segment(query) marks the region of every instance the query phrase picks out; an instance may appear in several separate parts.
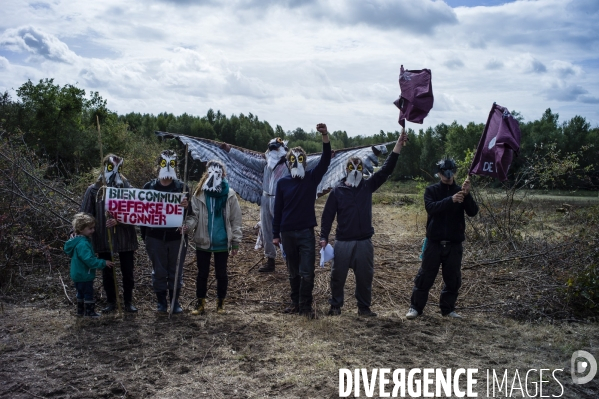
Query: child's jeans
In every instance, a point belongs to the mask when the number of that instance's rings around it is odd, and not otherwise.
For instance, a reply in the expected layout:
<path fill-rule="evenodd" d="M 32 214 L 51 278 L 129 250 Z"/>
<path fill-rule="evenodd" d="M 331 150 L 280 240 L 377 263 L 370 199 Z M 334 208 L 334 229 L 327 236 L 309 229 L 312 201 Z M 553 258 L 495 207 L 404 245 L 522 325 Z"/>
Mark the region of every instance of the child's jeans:
<path fill-rule="evenodd" d="M 76 295 L 77 299 L 82 300 L 86 302 L 94 302 L 94 294 L 93 281 L 88 281 L 86 282 L 76 282 L 74 283 L 76 290 Z"/>

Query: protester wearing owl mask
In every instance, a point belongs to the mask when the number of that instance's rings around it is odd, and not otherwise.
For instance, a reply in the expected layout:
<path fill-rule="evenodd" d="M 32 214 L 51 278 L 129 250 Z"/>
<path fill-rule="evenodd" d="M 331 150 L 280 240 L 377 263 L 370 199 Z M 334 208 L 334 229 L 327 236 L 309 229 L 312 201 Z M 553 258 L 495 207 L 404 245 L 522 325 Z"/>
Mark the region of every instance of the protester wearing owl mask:
<path fill-rule="evenodd" d="M 258 272 L 270 273 L 275 271 L 275 259 L 277 256 L 277 250 L 273 243 L 272 223 L 274 218 L 274 206 L 277 183 L 282 178 L 289 175 L 289 169 L 286 162 L 286 155 L 288 151 L 287 141 L 277 137 L 272 139 L 268 142 L 266 151 L 264 155 L 264 159 L 248 158 L 244 152 L 225 144 L 220 147 L 228 152 L 231 158 L 239 160 L 240 163 L 248 165 L 257 172 L 262 173 L 262 193 L 260 201 L 260 221 L 255 227 L 259 227 L 258 238 L 256 242 L 255 249 L 264 248 L 264 254 L 267 262 L 258 268 Z"/>
<path fill-rule="evenodd" d="M 291 289 L 291 304 L 284 312 L 289 313 L 298 313 L 309 318 L 315 317 L 312 305 L 312 294 L 314 283 L 315 245 L 314 228 L 317 224 L 314 206 L 317 188 L 328 168 L 331 160 L 331 146 L 329 140 L 326 124 L 319 124 L 315 127 L 322 135 L 323 148 L 322 155 L 317 166 L 313 169 L 306 171 L 307 158 L 304 150 L 300 147 L 296 147 L 288 151 L 286 159 L 290 174 L 280 179 L 277 184 L 274 207 L 273 232 L 273 244 L 278 247 L 281 242 L 286 258 Z"/>
<path fill-rule="evenodd" d="M 134 226 L 120 223 L 106 214 L 103 196 L 98 194 L 105 181 L 107 187 L 129 188 L 131 185 L 122 173 L 124 162 L 123 158 L 113 154 L 109 154 L 103 160 L 102 169 L 96 182 L 88 187 L 84 195 L 80 210 L 93 215 L 96 220 L 95 231 L 92 237 L 94 250 L 100 259 L 112 260 L 111 252 L 108 240 L 108 229 L 112 230 L 112 251 L 119 254 L 118 261 L 121 269 L 123 281 L 124 311 L 129 312 L 138 312 L 133 303 L 134 275 L 134 253 L 138 247 L 136 232 Z M 107 300 L 106 306 L 102 309 L 102 313 L 109 313 L 116 309 L 117 294 L 112 269 L 106 267 L 102 272 L 102 278 Z"/>
<path fill-rule="evenodd" d="M 440 296 L 439 307 L 443 316 L 454 318 L 463 318 L 454 310 L 461 284 L 461 265 L 463 250 L 462 244 L 465 239 L 465 214 L 473 218 L 478 212 L 478 206 L 470 193 L 470 182 L 468 178 L 460 187 L 455 182 L 454 176 L 457 170 L 457 165 L 453 159 L 445 157 L 437 163 L 437 175 L 441 181 L 426 188 L 424 195 L 425 208 L 427 212 L 426 238 L 422 254 L 422 263 L 415 278 L 410 307 L 406 315 L 406 319 L 414 319 L 422 314 L 429 297 L 429 293 L 442 264 L 442 275 L 444 283 Z"/>
<path fill-rule="evenodd" d="M 346 166 L 346 177 L 330 192 L 322 214 L 320 244 L 324 248 L 327 244 L 334 219 L 337 217 L 337 228 L 335 234 L 334 261 L 331 271 L 331 278 L 330 283 L 331 291 L 329 316 L 341 315 L 341 309 L 344 303 L 344 288 L 349 268 L 354 271 L 356 284 L 355 293 L 359 315 L 372 317 L 378 315 L 371 310 L 372 284 L 374 272 L 374 252 L 371 238 L 375 232 L 372 223 L 372 194 L 386 181 L 393 171 L 397 163 L 402 147 L 407 140 L 407 135 L 403 131 L 397 141 L 393 150 L 380 170 L 375 173 L 367 180 L 363 180 L 363 161 L 358 158 L 350 158 Z"/>
<path fill-rule="evenodd" d="M 142 238 L 145 242 L 148 255 L 153 266 L 152 277 L 152 283 L 157 299 L 157 312 L 168 312 L 167 293 L 169 294 L 169 303 L 172 303 L 175 284 L 175 279 L 181 236 L 180 228 L 159 228 L 140 226 Z M 188 209 L 189 188 L 177 178 L 177 157 L 175 151 L 167 150 L 161 153 L 157 160 L 157 170 L 158 178 L 146 183 L 143 188 L 169 193 L 187 193 L 180 206 L 185 208 L 183 215 L 184 219 L 188 213 L 193 214 L 192 210 Z M 183 312 L 178 300 L 183 276 L 183 266 L 186 254 L 187 245 L 183 245 L 180 260 L 176 296 L 172 313 L 176 314 Z"/>
<path fill-rule="evenodd" d="M 289 175 L 289 170 L 286 164 L 287 142 L 279 138 L 274 138 L 268 144 L 266 155 L 267 164 L 264 168 L 264 177 L 262 186 L 263 192 L 260 208 L 261 231 L 263 239 L 264 251 L 267 263 L 258 269 L 259 272 L 274 272 L 275 268 L 276 249 L 272 242 L 273 237 L 272 226 L 272 222 L 274 218 L 274 207 L 276 188 L 278 181 L 283 177 Z"/>
<path fill-rule="evenodd" d="M 218 160 L 207 161 L 205 172 L 197 185 L 191 200 L 193 214 L 187 217 L 186 222 L 187 229 L 196 245 L 196 256 L 198 271 L 196 281 L 196 293 L 197 303 L 192 315 L 199 315 L 204 314 L 206 309 L 206 297 L 211 258 L 214 257 L 214 267 L 217 284 L 216 291 L 217 291 L 216 312 L 225 313 L 224 302 L 227 294 L 228 282 L 227 264 L 229 255 L 236 256 L 242 237 L 242 213 L 235 191 L 229 187 L 225 166 Z"/>

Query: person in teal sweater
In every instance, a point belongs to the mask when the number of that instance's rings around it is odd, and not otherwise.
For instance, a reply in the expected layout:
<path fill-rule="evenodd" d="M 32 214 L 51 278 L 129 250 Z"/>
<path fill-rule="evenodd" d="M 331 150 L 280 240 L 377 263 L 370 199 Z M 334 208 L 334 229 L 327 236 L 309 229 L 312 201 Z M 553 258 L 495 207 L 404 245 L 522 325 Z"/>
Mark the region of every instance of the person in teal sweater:
<path fill-rule="evenodd" d="M 207 289 L 207 284 L 212 254 L 214 254 L 214 265 L 217 284 L 217 313 L 224 313 L 224 302 L 227 292 L 228 284 L 227 263 L 229 255 L 233 256 L 237 254 L 242 238 L 242 213 L 234 190 L 229 186 L 224 165 L 215 159 L 207 162 L 205 172 L 197 186 L 191 201 L 193 212 L 186 218 L 185 231 L 191 234 L 196 245 L 196 251 L 198 272 L 196 280 L 196 289 L 197 307 L 192 311 L 193 315 L 204 314 Z"/>
<path fill-rule="evenodd" d="M 77 316 L 83 316 L 95 318 L 101 316 L 95 312 L 95 306 L 93 284 L 95 277 L 95 270 L 107 267 L 113 267 L 113 262 L 106 260 L 97 258 L 94 252 L 91 239 L 94 232 L 96 222 L 94 217 L 84 212 L 75 214 L 72 224 L 74 233 L 77 234 L 66 242 L 64 248 L 65 253 L 71 258 L 70 276 L 74 283 L 76 289 L 77 305 Z"/>

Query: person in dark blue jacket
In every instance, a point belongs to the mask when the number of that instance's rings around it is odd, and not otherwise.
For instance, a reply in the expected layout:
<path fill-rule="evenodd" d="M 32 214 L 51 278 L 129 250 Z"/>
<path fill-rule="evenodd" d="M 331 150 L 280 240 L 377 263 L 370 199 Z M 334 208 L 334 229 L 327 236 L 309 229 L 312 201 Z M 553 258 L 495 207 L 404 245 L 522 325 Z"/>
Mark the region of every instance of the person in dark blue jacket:
<path fill-rule="evenodd" d="M 334 261 L 331 271 L 331 278 L 330 282 L 331 292 L 329 315 L 340 315 L 344 300 L 344 287 L 349 269 L 353 269 L 356 281 L 355 296 L 357 302 L 359 315 L 366 316 L 377 316 L 371 310 L 372 284 L 374 272 L 374 251 L 371 239 L 374 233 L 374 229 L 372 225 L 372 194 L 386 181 L 393 171 L 397 163 L 403 144 L 407 139 L 406 132 L 402 132 L 393 150 L 380 170 L 375 173 L 367 180 L 363 180 L 363 161 L 358 158 L 350 158 L 346 168 L 346 177 L 330 192 L 322 215 L 320 243 L 321 247 L 326 247 L 333 221 L 337 216 L 337 227 L 335 236 Z"/>
<path fill-rule="evenodd" d="M 462 243 L 465 239 L 465 220 L 464 213 L 471 217 L 475 216 L 478 212 L 478 206 L 470 194 L 470 182 L 467 178 L 460 188 L 454 181 L 454 175 L 457 169 L 455 161 L 449 157 L 439 161 L 437 165 L 440 182 L 426 188 L 424 196 L 425 208 L 427 212 L 426 240 L 422 257 L 422 264 L 415 278 L 411 301 L 411 306 L 406 315 L 407 319 L 413 319 L 421 315 L 428 299 L 429 291 L 433 284 L 441 266 L 444 285 L 441 292 L 439 305 L 443 316 L 455 318 L 462 318 L 455 310 L 455 306 L 461 284 L 461 265 L 463 250 Z"/>
<path fill-rule="evenodd" d="M 282 243 L 288 268 L 291 290 L 291 306 L 284 311 L 288 313 L 297 313 L 314 319 L 314 312 L 312 308 L 312 293 L 314 284 L 315 246 L 314 228 L 317 224 L 314 206 L 318 186 L 330 164 L 331 158 L 331 148 L 326 124 L 318 124 L 316 128 L 322 134 L 323 150 L 322 155 L 317 166 L 310 171 L 306 171 L 307 157 L 305 151 L 300 147 L 296 147 L 289 150 L 286 157 L 291 174 L 278 180 L 275 197 L 273 227 L 273 245 L 278 246 Z"/>

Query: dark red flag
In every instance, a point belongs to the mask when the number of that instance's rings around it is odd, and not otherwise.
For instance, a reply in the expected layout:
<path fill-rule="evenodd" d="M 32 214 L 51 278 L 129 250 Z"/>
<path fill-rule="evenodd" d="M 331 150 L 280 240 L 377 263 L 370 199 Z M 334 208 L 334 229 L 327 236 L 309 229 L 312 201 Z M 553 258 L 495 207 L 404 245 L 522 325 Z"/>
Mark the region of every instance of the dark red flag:
<path fill-rule="evenodd" d="M 401 92 L 400 98 L 393 103 L 400 109 L 399 124 L 405 128 L 405 120 L 415 123 L 422 124 L 424 119 L 428 114 L 433 106 L 434 99 L 432 90 L 431 73 L 430 69 L 414 70 L 404 70 L 403 65 L 401 65 L 399 81 Z"/>
<path fill-rule="evenodd" d="M 507 180 L 507 173 L 513 158 L 514 153 L 519 154 L 521 133 L 518 122 L 507 109 L 494 103 L 491 110 L 470 169 L 469 174 L 482 175 L 496 177 L 502 181 Z"/>

